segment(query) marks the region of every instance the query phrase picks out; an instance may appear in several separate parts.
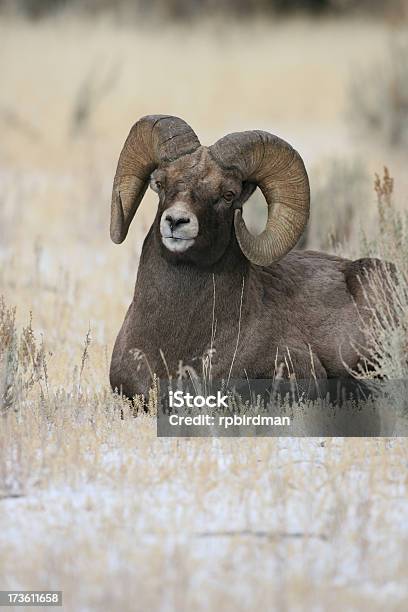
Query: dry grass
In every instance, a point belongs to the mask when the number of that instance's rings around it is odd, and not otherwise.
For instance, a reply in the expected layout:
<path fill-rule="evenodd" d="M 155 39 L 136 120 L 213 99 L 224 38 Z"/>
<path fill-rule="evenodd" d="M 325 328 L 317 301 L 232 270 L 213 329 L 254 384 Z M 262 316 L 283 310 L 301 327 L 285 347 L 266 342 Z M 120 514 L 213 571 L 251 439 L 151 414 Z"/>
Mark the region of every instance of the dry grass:
<path fill-rule="evenodd" d="M 167 111 L 187 118 L 207 143 L 229 130 L 259 127 L 274 131 L 296 144 L 311 171 L 312 188 L 323 185 L 321 213 L 346 221 L 340 196 L 332 203 L 329 184 L 321 179 L 332 166 L 330 158 L 362 159 L 364 172 L 369 176 L 389 159 L 400 197 L 391 196 L 394 215 L 404 207 L 408 191 L 402 154 L 361 140 L 355 141 L 343 124 L 349 71 L 358 58 L 380 56 L 387 33 L 379 23 L 297 21 L 232 27 L 204 24 L 198 29 L 146 31 L 115 27 L 107 21 L 87 23 L 69 19 L 30 26 L 23 22 L 0 23 L 2 87 L 0 91 L 0 292 L 6 300 L 0 304 L 0 399 L 4 415 L 0 417 L 0 588 L 63 588 L 67 610 L 138 609 L 186 610 L 195 609 L 250 610 L 259 607 L 273 609 L 404 610 L 407 596 L 407 448 L 404 440 L 370 439 L 247 439 L 181 440 L 156 438 L 155 421 L 147 415 L 134 419 L 127 403 L 109 393 L 107 376 L 111 347 L 132 293 L 142 241 L 154 213 L 154 200 L 149 194 L 125 244 L 119 249 L 108 241 L 109 195 L 117 154 L 131 123 L 142 114 Z M 363 254 L 393 247 L 393 229 L 384 225 L 382 240 L 373 243 L 378 216 L 374 191 L 358 206 L 368 238 L 361 243 L 358 220 L 345 232 L 348 243 L 335 246 L 348 254 Z M 323 242 L 326 229 L 312 227 L 317 240 Z M 351 170 L 343 181 L 346 192 L 355 179 Z"/>
<path fill-rule="evenodd" d="M 109 397 L 88 397 L 85 402 L 61 392 L 52 415 L 45 415 L 40 403 L 32 405 L 21 418 L 11 416 L 2 432 L 2 468 L 15 486 L 1 502 L 2 522 L 1 581 L 6 588 L 64 588 L 67 609 L 136 609 L 155 609 L 185 610 L 196 609 L 251 610 L 255 607 L 302 610 L 316 607 L 342 609 L 402 609 L 405 596 L 407 535 L 404 521 L 407 450 L 403 440 L 326 440 L 324 447 L 319 440 L 196 439 L 179 441 L 155 438 L 155 424 L 147 417 L 119 420 Z"/>

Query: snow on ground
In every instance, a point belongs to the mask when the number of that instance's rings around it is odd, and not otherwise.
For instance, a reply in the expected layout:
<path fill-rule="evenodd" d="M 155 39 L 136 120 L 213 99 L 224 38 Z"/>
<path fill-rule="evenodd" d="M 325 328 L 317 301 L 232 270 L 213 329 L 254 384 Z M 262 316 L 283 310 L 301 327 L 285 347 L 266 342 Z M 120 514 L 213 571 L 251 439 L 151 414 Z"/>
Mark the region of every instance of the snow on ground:
<path fill-rule="evenodd" d="M 402 440 L 302 439 L 167 440 L 154 438 L 154 426 L 147 419 L 134 441 L 134 449 L 111 448 L 99 456 L 96 477 L 89 483 L 89 466 L 97 461 L 92 452 L 80 471 L 66 484 L 32 487 L 19 497 L 0 500 L 1 531 L 0 535 L 2 583 L 11 588 L 52 588 L 65 590 L 68 610 L 99 610 L 105 597 L 119 609 L 141 609 L 151 605 L 164 610 L 204 609 L 222 604 L 223 609 L 254 609 L 254 601 L 265 607 L 267 601 L 293 609 L 337 603 L 355 610 L 368 603 L 375 609 L 401 609 L 408 596 L 406 569 L 408 536 L 407 455 Z M 130 601 L 129 592 L 140 604 Z"/>

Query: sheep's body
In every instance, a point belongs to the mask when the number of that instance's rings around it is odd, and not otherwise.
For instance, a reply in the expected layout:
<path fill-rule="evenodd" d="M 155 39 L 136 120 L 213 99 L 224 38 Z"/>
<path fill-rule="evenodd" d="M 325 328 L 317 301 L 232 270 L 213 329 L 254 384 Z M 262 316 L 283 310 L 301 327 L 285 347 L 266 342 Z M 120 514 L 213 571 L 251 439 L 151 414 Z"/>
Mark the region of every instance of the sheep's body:
<path fill-rule="evenodd" d="M 227 135 L 210 147 L 202 146 L 193 130 L 181 119 L 169 116 L 146 116 L 133 126 L 121 152 L 114 181 L 111 211 L 111 238 L 118 243 L 123 242 L 149 182 L 158 197 L 157 214 L 143 247 L 134 297 L 114 347 L 111 369 L 111 386 L 129 396 L 148 392 L 154 373 L 160 378 L 177 375 L 180 366 L 190 366 L 200 375 L 203 359 L 212 348 L 212 379 L 237 378 L 269 378 L 275 375 L 323 378 L 348 376 L 359 360 L 355 346 L 361 345 L 360 317 L 365 298 L 361 283 L 366 281 L 364 270 L 374 267 L 375 260 L 352 261 L 321 253 L 292 251 L 305 229 L 308 220 L 310 195 L 307 173 L 300 155 L 287 143 L 274 135 L 257 130 Z M 242 217 L 242 208 L 257 186 L 262 192 L 269 210 L 265 229 L 258 237 L 250 234 Z"/>
<path fill-rule="evenodd" d="M 190 265 L 175 265 L 160 256 L 155 234 L 151 230 L 144 244 L 134 296 L 115 345 L 111 367 L 111 385 L 130 397 L 138 393 L 146 394 L 151 384 L 151 371 L 159 377 L 175 376 L 180 363 L 201 372 L 201 360 L 211 347 L 212 328 L 216 327 L 213 339 L 212 374 L 215 379 L 226 378 L 231 372 L 232 378 L 272 378 L 278 365 L 288 363 L 290 372 L 283 368 L 286 375 L 293 370 L 298 378 L 308 378 L 313 375 L 319 378 L 349 376 L 348 368 L 357 366 L 358 356 L 349 341 L 359 342 L 359 316 L 355 301 L 363 305 L 363 297 L 358 278 L 376 260 L 362 260 L 354 262 L 330 255 L 311 251 L 294 251 L 268 268 L 253 265 L 244 258 L 233 236 L 232 245 L 218 264 L 209 270 Z"/>

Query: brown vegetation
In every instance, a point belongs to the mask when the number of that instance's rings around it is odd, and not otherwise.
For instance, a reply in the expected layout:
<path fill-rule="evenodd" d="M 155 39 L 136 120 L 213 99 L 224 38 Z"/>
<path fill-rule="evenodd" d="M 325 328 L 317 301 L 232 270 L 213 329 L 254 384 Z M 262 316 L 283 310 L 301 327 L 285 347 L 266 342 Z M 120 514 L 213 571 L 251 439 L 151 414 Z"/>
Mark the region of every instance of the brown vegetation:
<path fill-rule="evenodd" d="M 65 610 L 136 609 L 201 610 L 303 609 L 404 610 L 407 594 L 407 446 L 403 439 L 186 439 L 157 439 L 154 419 L 149 414 L 134 418 L 134 409 L 108 389 L 108 364 L 114 337 L 129 303 L 143 239 L 153 217 L 153 198 L 147 197 L 125 245 L 119 247 L 109 244 L 109 200 L 116 159 L 130 123 L 144 114 L 164 111 L 188 118 L 204 142 L 212 142 L 227 132 L 255 127 L 270 130 L 293 142 L 304 158 L 311 175 L 312 199 L 319 193 L 319 215 L 312 220 L 311 239 L 329 248 L 330 223 L 322 218 L 331 216 L 342 225 L 333 249 L 347 256 L 379 256 L 396 261 L 403 276 L 395 297 L 401 317 L 398 325 L 385 316 L 367 332 L 374 335 L 380 371 L 389 376 L 406 376 L 406 287 L 403 280 L 408 259 L 405 213 L 408 190 L 405 157 L 398 147 L 345 130 L 344 117 L 350 68 L 367 57 L 367 66 L 382 56 L 388 33 L 380 23 L 328 21 L 235 25 L 221 36 L 218 25 L 144 31 L 97 20 L 92 25 L 69 18 L 35 24 L 7 20 L 0 23 L 2 86 L 0 90 L 0 290 L 0 402 L 0 572 L 2 588 L 64 589 Z M 350 170 L 331 188 L 344 194 L 329 197 L 334 154 L 343 166 L 359 158 L 365 178 L 380 174 L 376 192 L 362 180 L 361 196 L 354 192 L 361 179 Z M 256 215 L 256 200 L 248 205 L 248 216 Z M 383 181 L 383 163 L 391 167 Z M 392 193 L 389 175 L 396 179 Z"/>

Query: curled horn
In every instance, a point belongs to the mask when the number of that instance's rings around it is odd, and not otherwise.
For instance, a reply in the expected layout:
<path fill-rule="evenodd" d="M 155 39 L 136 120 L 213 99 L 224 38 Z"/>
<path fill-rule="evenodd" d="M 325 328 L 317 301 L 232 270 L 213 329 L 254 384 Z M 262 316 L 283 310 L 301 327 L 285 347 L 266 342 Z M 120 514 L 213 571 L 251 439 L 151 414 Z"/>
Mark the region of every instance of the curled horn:
<path fill-rule="evenodd" d="M 187 123 L 177 117 L 161 115 L 153 115 L 144 117 L 134 124 L 126 140 L 120 155 L 114 180 L 112 197 L 110 235 L 114 243 L 121 243 L 126 237 L 130 224 L 145 193 L 150 175 L 161 162 L 172 161 L 183 155 L 193 152 L 201 145 L 197 136 Z"/>
<path fill-rule="evenodd" d="M 234 220 L 236 237 L 243 253 L 250 261 L 258 265 L 267 266 L 282 257 L 294 247 L 305 229 L 309 215 L 310 194 L 308 177 L 301 157 L 287 142 L 269 133 L 257 130 L 227 135 L 210 147 L 211 154 L 221 167 L 238 169 L 243 180 L 257 184 L 265 197 L 268 208 L 268 217 L 265 229 L 259 236 L 253 236 L 248 230 L 242 217 L 241 210 L 236 210 Z"/>

